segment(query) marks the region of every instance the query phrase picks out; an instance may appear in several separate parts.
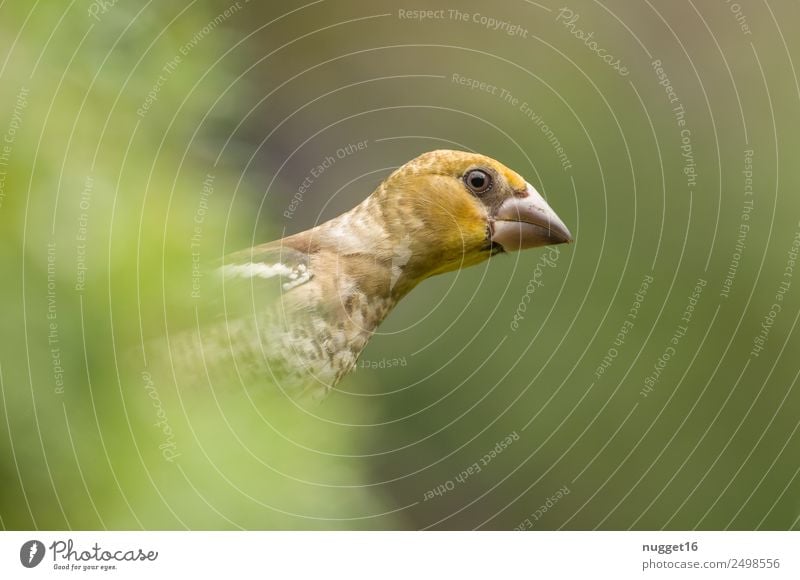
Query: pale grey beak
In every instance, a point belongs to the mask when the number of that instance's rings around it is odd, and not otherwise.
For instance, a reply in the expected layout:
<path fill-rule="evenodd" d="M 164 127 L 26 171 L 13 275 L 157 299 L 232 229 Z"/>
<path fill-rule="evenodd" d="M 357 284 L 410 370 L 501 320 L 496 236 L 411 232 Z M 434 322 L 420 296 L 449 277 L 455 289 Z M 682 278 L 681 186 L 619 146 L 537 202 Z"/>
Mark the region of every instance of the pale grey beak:
<path fill-rule="evenodd" d="M 531 184 L 527 184 L 525 195 L 512 197 L 502 203 L 494 216 L 493 232 L 491 236 L 491 241 L 502 246 L 505 251 L 514 251 L 546 245 L 565 243 L 573 241 L 572 235 L 562 221 Z"/>

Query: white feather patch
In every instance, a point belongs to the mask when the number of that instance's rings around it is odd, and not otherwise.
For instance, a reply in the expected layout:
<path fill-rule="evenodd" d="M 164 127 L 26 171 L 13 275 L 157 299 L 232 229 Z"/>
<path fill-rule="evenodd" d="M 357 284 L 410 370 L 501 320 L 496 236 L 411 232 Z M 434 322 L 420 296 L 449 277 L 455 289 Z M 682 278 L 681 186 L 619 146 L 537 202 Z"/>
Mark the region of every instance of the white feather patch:
<path fill-rule="evenodd" d="M 222 270 L 223 275 L 227 277 L 251 278 L 256 277 L 266 279 L 277 277 L 284 278 L 288 278 L 288 280 L 282 284 L 282 288 L 287 291 L 304 283 L 311 279 L 311 273 L 304 263 L 291 267 L 281 263 L 270 264 L 253 262 L 243 264 L 233 264 L 225 265 Z"/>

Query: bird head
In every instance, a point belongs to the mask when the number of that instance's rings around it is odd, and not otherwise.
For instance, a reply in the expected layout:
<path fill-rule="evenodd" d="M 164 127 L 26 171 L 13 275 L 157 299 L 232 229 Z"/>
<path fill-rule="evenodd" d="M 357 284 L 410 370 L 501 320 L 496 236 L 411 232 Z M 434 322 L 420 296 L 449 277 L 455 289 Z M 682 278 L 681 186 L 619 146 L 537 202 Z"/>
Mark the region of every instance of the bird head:
<path fill-rule="evenodd" d="M 379 200 L 386 228 L 394 240 L 402 240 L 406 254 L 404 268 L 406 277 L 417 281 L 433 275 L 480 263 L 494 254 L 573 241 L 569 230 L 536 190 L 518 174 L 492 158 L 479 154 L 450 150 L 439 150 L 426 153 L 410 161 L 391 174 L 374 194 Z"/>

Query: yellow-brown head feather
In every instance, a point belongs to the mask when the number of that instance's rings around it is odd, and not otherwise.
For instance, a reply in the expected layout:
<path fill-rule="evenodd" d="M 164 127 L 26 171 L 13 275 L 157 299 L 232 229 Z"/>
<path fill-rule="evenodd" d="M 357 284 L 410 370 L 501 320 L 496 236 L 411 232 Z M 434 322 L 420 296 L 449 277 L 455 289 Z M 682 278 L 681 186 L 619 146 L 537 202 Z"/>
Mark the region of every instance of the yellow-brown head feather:
<path fill-rule="evenodd" d="M 489 239 L 488 230 L 492 204 L 525 189 L 527 184 L 521 176 L 492 158 L 479 154 L 449 150 L 438 150 L 421 155 L 397 169 L 374 194 L 379 199 L 387 229 L 395 236 L 412 234 L 414 260 L 409 262 L 409 269 L 421 278 L 479 263 L 495 252 Z M 464 177 L 475 167 L 491 171 L 493 182 L 488 202 L 469 190 Z"/>
<path fill-rule="evenodd" d="M 520 175 L 494 159 L 480 154 L 450 150 L 435 150 L 421 155 L 398 168 L 363 202 L 352 210 L 312 230 L 288 238 L 282 242 L 298 249 L 307 248 L 326 255 L 320 268 L 359 269 L 350 274 L 362 284 L 382 286 L 398 298 L 427 277 L 480 263 L 498 252 L 569 240 L 569 233 L 542 198 Z M 370 280 L 370 273 L 356 264 L 374 264 L 375 285 Z M 344 256 L 351 256 L 350 262 L 339 260 Z M 551 235 L 550 223 L 558 226 Z M 485 187 L 476 187 L 481 181 Z"/>

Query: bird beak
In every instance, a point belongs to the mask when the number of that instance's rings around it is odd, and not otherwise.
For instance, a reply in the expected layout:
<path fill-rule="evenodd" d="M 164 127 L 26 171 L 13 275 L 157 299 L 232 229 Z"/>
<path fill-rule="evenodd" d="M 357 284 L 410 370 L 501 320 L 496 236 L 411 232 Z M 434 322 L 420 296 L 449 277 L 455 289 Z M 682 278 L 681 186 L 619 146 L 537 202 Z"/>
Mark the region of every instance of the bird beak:
<path fill-rule="evenodd" d="M 502 246 L 505 251 L 514 251 L 546 245 L 565 243 L 573 241 L 572 235 L 565 225 L 534 187 L 526 183 L 526 189 L 523 194 L 508 198 L 499 207 L 494 216 L 493 232 L 491 236 L 491 241 Z"/>

